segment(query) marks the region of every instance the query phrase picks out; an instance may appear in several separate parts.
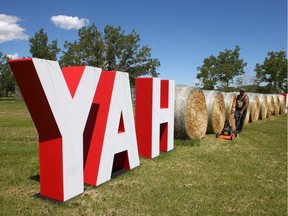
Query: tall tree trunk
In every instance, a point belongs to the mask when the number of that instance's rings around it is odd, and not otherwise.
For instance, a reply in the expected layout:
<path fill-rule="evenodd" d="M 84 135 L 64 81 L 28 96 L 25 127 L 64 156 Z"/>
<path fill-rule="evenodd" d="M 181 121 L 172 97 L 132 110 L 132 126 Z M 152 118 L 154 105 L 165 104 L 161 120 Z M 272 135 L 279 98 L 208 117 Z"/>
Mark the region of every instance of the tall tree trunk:
<path fill-rule="evenodd" d="M 273 82 L 273 84 L 276 94 L 280 94 L 280 91 L 278 87 L 278 83 L 277 82 Z"/>

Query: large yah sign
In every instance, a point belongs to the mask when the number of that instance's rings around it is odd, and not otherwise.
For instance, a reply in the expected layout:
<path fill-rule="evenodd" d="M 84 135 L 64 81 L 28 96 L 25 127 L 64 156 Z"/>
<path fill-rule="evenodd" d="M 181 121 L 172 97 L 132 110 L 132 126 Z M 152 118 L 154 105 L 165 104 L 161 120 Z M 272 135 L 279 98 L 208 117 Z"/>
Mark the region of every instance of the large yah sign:
<path fill-rule="evenodd" d="M 174 118 L 174 96 L 175 82 L 170 80 L 162 80 L 158 78 L 136 78 L 136 101 L 135 124 L 134 122 L 132 101 L 128 74 L 123 72 L 109 71 L 103 71 L 98 68 L 85 66 L 65 67 L 61 70 L 58 62 L 34 58 L 10 60 L 9 63 L 39 135 L 40 183 L 40 195 L 64 202 L 84 192 L 84 183 L 97 186 L 111 179 L 112 169 L 123 169 L 130 170 L 140 165 L 139 156 L 153 158 L 159 155 L 160 151 L 168 151 L 174 148 L 173 140 Z"/>

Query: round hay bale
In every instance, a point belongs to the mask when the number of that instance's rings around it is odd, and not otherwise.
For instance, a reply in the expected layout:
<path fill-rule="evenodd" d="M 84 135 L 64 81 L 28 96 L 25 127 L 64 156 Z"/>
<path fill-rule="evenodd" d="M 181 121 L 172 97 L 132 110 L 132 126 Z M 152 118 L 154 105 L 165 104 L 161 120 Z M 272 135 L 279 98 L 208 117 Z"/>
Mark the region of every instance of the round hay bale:
<path fill-rule="evenodd" d="M 208 119 L 208 114 L 205 99 L 203 92 L 199 89 L 188 86 L 180 85 L 175 86 L 175 99 L 174 122 L 174 132 L 175 138 L 179 138 L 183 139 L 188 138 L 197 138 L 201 139 L 205 137 Z"/>
<path fill-rule="evenodd" d="M 252 93 L 247 93 L 248 97 L 249 97 L 250 111 L 249 121 L 252 122 L 254 122 L 258 121 L 259 117 L 260 109 L 260 103 L 259 99 L 257 95 Z"/>
<path fill-rule="evenodd" d="M 266 95 L 267 97 L 268 104 L 268 108 L 267 117 L 269 118 L 273 115 L 275 114 L 275 110 L 274 99 L 272 96 L 273 95 Z"/>
<path fill-rule="evenodd" d="M 233 113 L 230 111 L 235 109 L 235 107 L 233 107 L 234 97 L 235 99 L 236 94 L 232 92 L 222 92 L 224 98 L 225 106 L 225 110 L 226 120 L 227 120 L 229 124 L 232 129 L 232 130 L 236 130 L 235 118 Z"/>
<path fill-rule="evenodd" d="M 280 112 L 280 101 L 278 95 L 274 94 L 273 94 L 272 95 L 274 99 L 275 114 L 276 115 L 278 115 Z"/>
<path fill-rule="evenodd" d="M 263 120 L 266 119 L 268 110 L 268 103 L 267 96 L 264 94 L 258 94 L 258 96 L 260 103 L 260 108 L 259 119 Z"/>
<path fill-rule="evenodd" d="M 219 133 L 223 130 L 225 123 L 225 104 L 223 94 L 217 91 L 211 91 L 203 90 L 204 95 L 205 95 L 208 113 L 208 118 L 207 133 Z"/>
<path fill-rule="evenodd" d="M 286 97 L 283 95 L 279 95 L 280 107 L 280 111 L 279 109 L 280 114 L 284 114 L 286 111 Z"/>

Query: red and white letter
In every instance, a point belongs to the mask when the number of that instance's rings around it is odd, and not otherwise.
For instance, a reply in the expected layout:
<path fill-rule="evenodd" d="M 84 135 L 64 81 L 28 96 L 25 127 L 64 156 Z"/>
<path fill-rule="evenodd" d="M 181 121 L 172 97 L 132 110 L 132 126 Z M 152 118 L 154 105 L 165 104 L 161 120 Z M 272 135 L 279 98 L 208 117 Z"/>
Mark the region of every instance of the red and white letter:
<path fill-rule="evenodd" d="M 85 131 L 84 142 L 84 158 L 85 162 L 84 173 L 84 180 L 86 184 L 97 186 L 111 179 L 111 176 L 113 169 L 124 169 L 129 170 L 140 165 L 137 146 L 131 96 L 129 78 L 127 73 L 112 71 L 104 71 L 101 75 L 90 112 Z"/>
<path fill-rule="evenodd" d="M 174 108 L 175 86 L 175 81 L 171 80 L 161 80 L 158 78 L 136 78 L 136 120 L 136 127 L 138 147 L 140 156 L 149 158 L 153 158 L 160 155 L 160 151 L 168 152 L 174 148 Z"/>
<path fill-rule="evenodd" d="M 83 174 L 83 134 L 97 84 L 101 73 L 101 69 L 97 68 L 81 66 L 79 67 L 68 67 L 63 69 L 63 74 L 60 68 L 58 62 L 33 58 L 29 59 L 10 60 L 9 63 L 38 132 L 39 136 L 40 179 L 40 195 L 61 201 L 65 201 L 83 192 L 84 191 Z"/>

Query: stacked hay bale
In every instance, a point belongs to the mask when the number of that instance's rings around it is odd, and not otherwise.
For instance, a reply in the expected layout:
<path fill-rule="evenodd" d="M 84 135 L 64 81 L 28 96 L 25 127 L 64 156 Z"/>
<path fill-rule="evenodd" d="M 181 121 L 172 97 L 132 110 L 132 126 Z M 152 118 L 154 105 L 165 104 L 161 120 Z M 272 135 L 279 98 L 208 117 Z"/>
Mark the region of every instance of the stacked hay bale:
<path fill-rule="evenodd" d="M 236 130 L 235 119 L 234 114 L 230 112 L 236 108 L 234 107 L 233 106 L 234 99 L 236 95 L 236 94 L 232 92 L 222 92 L 224 98 L 225 104 L 225 111 L 226 119 L 229 123 L 230 127 L 234 130 Z"/>
<path fill-rule="evenodd" d="M 206 133 L 220 133 L 225 125 L 225 120 L 227 120 L 232 129 L 236 130 L 235 118 L 231 111 L 235 110 L 236 104 L 235 98 L 240 93 L 236 92 L 225 92 L 221 93 L 217 91 L 200 90 L 200 89 L 184 85 L 177 85 L 175 92 L 174 132 L 175 138 L 183 139 L 188 138 L 197 138 L 201 139 L 204 138 Z M 265 94 L 245 93 L 249 100 L 246 117 L 244 121 L 244 126 L 251 122 L 255 122 L 259 119 L 265 119 L 277 114 L 286 112 L 286 99 L 283 95 Z"/>
<path fill-rule="evenodd" d="M 259 119 L 263 120 L 266 119 L 268 110 L 268 103 L 267 96 L 263 94 L 258 94 L 258 96 L 260 103 L 260 108 Z"/>
<path fill-rule="evenodd" d="M 245 120 L 243 126 L 245 126 L 249 123 L 250 115 L 250 110 L 251 112 L 250 106 L 250 102 L 247 107 L 247 112 Z"/>
<path fill-rule="evenodd" d="M 274 99 L 275 114 L 276 115 L 278 115 L 280 112 L 280 101 L 278 95 L 274 94 L 272 94 L 272 96 Z"/>
<path fill-rule="evenodd" d="M 250 115 L 250 110 L 251 112 L 250 107 L 250 102 L 247 107 L 247 111 L 244 123 L 243 122 L 243 126 L 247 125 L 249 123 Z M 247 96 L 249 101 L 249 95 L 248 97 L 247 93 L 245 93 Z"/>
<path fill-rule="evenodd" d="M 188 138 L 197 138 L 201 139 L 205 137 L 207 126 L 208 118 L 208 114 L 205 99 L 203 92 L 199 89 L 190 87 L 190 86 L 177 85 L 175 89 L 175 99 L 174 122 L 174 132 L 175 138 L 179 138 L 183 139 Z"/>
<path fill-rule="evenodd" d="M 207 133 L 220 133 L 224 127 L 225 123 L 225 104 L 223 94 L 217 91 L 211 91 L 203 90 L 204 95 L 205 95 L 208 113 L 208 118 Z"/>
<path fill-rule="evenodd" d="M 284 114 L 286 111 L 286 99 L 284 95 L 279 95 L 280 107 L 280 111 L 279 109 L 280 114 Z"/>
<path fill-rule="evenodd" d="M 260 109 L 260 103 L 259 99 L 257 95 L 252 93 L 247 93 L 249 99 L 250 109 L 249 121 L 251 122 L 255 122 L 258 121 L 259 117 Z"/>
<path fill-rule="evenodd" d="M 275 110 L 274 99 L 271 95 L 267 95 L 268 107 L 267 117 L 269 118 L 273 115 L 275 114 Z"/>

